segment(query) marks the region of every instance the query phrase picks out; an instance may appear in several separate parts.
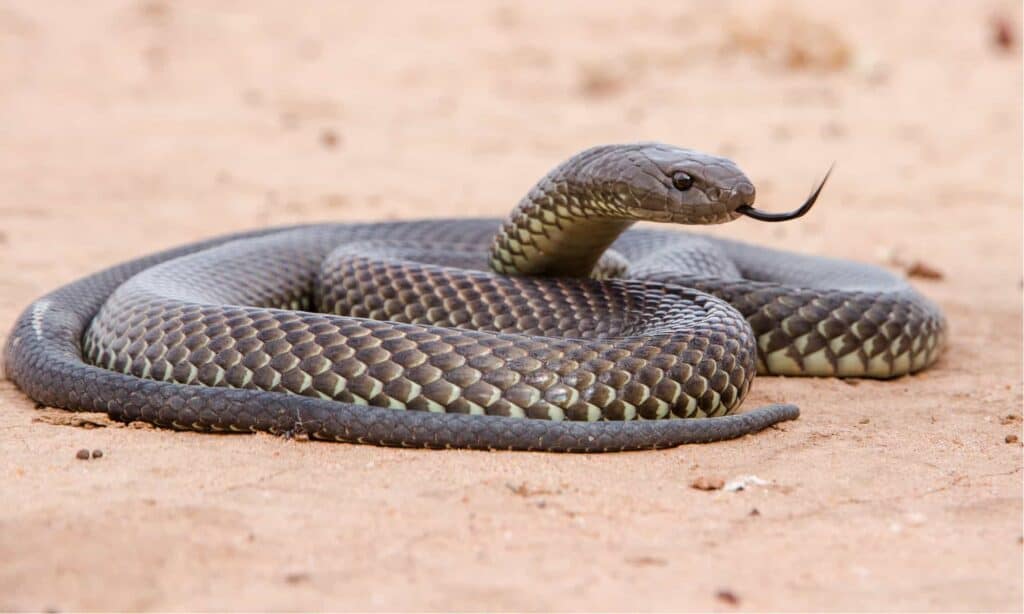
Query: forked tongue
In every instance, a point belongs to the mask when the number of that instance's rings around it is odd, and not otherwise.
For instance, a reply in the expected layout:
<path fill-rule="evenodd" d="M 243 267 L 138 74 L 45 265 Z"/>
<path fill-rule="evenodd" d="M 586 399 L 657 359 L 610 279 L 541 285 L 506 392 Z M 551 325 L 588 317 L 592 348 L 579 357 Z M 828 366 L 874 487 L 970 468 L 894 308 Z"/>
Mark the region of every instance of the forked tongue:
<path fill-rule="evenodd" d="M 829 167 L 829 169 L 821 181 L 816 188 L 799 208 L 793 211 L 785 213 L 773 213 L 762 211 L 748 205 L 742 205 L 734 211 L 757 220 L 769 222 L 779 222 L 791 220 L 801 217 L 807 213 L 814 205 L 821 191 L 829 177 L 835 165 Z"/>

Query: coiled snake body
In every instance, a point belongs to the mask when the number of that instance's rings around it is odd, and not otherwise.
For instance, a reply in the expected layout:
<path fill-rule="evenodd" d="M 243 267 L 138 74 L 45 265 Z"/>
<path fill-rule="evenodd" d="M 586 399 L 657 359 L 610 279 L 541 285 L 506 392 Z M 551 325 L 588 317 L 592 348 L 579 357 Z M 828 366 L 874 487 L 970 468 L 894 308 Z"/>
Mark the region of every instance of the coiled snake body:
<path fill-rule="evenodd" d="M 75 410 L 105 411 L 114 418 L 182 429 L 303 433 L 310 438 L 404 446 L 589 451 L 655 448 L 736 437 L 797 416 L 792 405 L 775 405 L 728 416 L 745 397 L 755 373 L 891 378 L 926 367 L 938 356 L 945 331 L 942 314 L 901 280 L 875 267 L 783 252 L 676 232 L 627 228 L 638 220 L 691 224 L 721 223 L 746 215 L 764 220 L 774 217 L 753 208 L 754 188 L 729 160 L 659 144 L 599 146 L 576 155 L 553 170 L 530 191 L 507 220 L 451 220 L 278 228 L 212 239 L 118 265 L 59 289 L 28 306 L 8 338 L 4 360 L 8 377 L 40 403 Z"/>

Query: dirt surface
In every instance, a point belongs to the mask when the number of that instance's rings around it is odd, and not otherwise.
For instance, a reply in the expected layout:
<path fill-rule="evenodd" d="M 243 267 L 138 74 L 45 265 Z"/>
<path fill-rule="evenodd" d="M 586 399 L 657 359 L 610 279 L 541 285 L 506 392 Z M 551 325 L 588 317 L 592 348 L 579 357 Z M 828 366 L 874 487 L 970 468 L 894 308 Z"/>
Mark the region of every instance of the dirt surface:
<path fill-rule="evenodd" d="M 36 296 L 91 271 L 153 250 L 225 232 L 291 222 L 504 214 L 546 169 L 578 150 L 596 143 L 655 139 L 731 156 L 754 178 L 764 208 L 792 209 L 834 159 L 837 168 L 812 216 L 774 227 L 743 220 L 714 230 L 716 234 L 915 271 L 914 284 L 944 307 L 952 329 L 947 352 L 933 370 L 889 382 L 760 378 L 745 405 L 786 400 L 802 405 L 802 419 L 739 441 L 665 451 L 602 456 L 412 451 L 292 441 L 267 435 L 217 436 L 110 425 L 103 416 L 39 409 L 8 382 L 0 382 L 0 609 L 26 609 L 1021 610 L 1022 528 L 1021 435 L 1021 113 L 1020 10 L 1014 2 L 694 3 L 392 3 L 106 2 L 53 4 L 25 0 L 0 6 L 0 331 Z M 741 476 L 758 476 L 738 492 L 716 487 Z"/>

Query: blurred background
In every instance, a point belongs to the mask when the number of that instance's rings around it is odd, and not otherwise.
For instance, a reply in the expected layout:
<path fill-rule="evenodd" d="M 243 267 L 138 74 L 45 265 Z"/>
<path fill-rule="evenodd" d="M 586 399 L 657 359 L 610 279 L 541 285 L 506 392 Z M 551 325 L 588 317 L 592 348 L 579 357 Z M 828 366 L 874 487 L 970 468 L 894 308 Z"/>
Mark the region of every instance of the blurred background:
<path fill-rule="evenodd" d="M 594 2 L 590 1 L 358 2 L 110 0 L 83 2 L 0 1 L 0 336 L 29 301 L 64 282 L 128 258 L 212 235 L 275 224 L 446 216 L 504 216 L 546 170 L 583 148 L 600 143 L 657 140 L 731 157 L 753 178 L 761 209 L 793 209 L 834 161 L 836 169 L 811 216 L 776 226 L 741 220 L 709 232 L 803 252 L 858 259 L 904 274 L 944 308 L 951 321 L 950 349 L 934 370 L 899 383 L 759 378 L 746 407 L 785 399 L 811 408 L 788 431 L 718 446 L 610 458 L 415 453 L 355 446 L 299 445 L 270 437 L 226 438 L 109 428 L 90 431 L 37 423 L 41 412 L 7 382 L 0 382 L 0 440 L 6 456 L 0 486 L 10 505 L 0 515 L 0 606 L 32 609 L 325 608 L 633 608 L 1016 609 L 1021 599 L 1019 444 L 1003 437 L 1020 430 L 1022 156 L 1020 3 L 1008 0 Z M 728 499 L 688 488 L 692 477 L 716 471 L 728 476 L 757 472 L 775 485 Z M 102 445 L 105 465 L 73 465 L 73 449 Z M 382 569 L 402 579 L 401 591 L 378 576 Z"/>
<path fill-rule="evenodd" d="M 0 180 L 5 187 L 0 216 L 15 262 L 29 264 L 37 250 L 67 243 L 104 262 L 135 254 L 125 235 L 148 235 L 145 246 L 242 228 L 317 219 L 389 219 L 431 215 L 503 215 L 545 170 L 580 149 L 603 142 L 658 140 L 733 157 L 756 182 L 760 206 L 782 210 L 796 205 L 834 160 L 838 167 L 819 209 L 804 224 L 757 228 L 757 234 L 802 232 L 807 250 L 827 245 L 825 227 L 835 224 L 876 231 L 912 219 L 922 237 L 941 235 L 939 211 L 970 203 L 973 221 L 1013 213 L 1020 201 L 1020 10 L 1017 2 L 651 2 L 629 3 L 555 2 L 323 3 L 225 1 L 216 3 L 133 0 L 54 5 L 30 1 L 0 3 Z"/>

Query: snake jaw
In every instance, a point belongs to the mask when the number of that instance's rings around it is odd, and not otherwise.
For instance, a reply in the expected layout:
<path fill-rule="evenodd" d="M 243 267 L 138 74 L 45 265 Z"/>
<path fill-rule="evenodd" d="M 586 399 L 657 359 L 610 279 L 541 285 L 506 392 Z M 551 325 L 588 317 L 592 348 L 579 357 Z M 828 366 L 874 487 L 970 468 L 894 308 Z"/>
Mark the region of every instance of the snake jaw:
<path fill-rule="evenodd" d="M 742 217 L 742 213 L 737 210 L 727 211 L 718 211 L 695 216 L 691 212 L 654 211 L 638 209 L 629 211 L 629 217 L 637 221 L 663 223 L 670 223 L 684 225 L 710 225 L 726 223 Z"/>
<path fill-rule="evenodd" d="M 834 163 L 828 170 L 816 188 L 799 208 L 793 211 L 785 213 L 772 213 L 763 211 L 756 209 L 751 205 L 742 205 L 736 208 L 735 212 L 760 221 L 773 222 L 789 221 L 803 216 L 812 208 L 830 175 L 834 167 Z"/>

